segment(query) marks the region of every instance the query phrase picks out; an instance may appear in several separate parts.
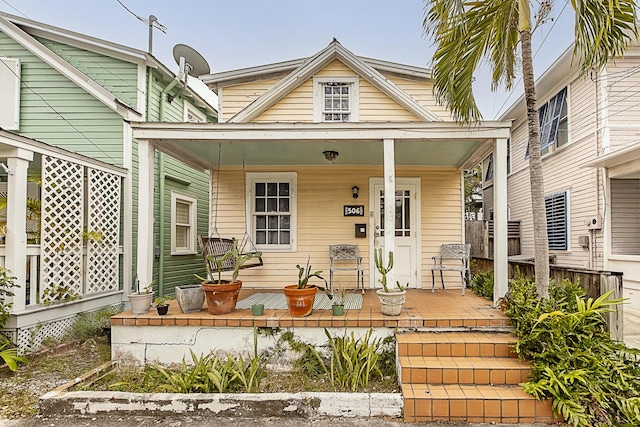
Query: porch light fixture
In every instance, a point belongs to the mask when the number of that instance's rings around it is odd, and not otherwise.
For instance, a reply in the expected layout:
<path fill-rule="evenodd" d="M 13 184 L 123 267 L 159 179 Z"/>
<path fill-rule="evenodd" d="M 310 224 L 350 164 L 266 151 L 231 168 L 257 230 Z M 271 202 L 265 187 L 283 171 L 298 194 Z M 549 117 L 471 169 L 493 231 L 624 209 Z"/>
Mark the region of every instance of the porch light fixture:
<path fill-rule="evenodd" d="M 339 155 L 340 154 L 336 151 L 328 150 L 322 153 L 327 161 L 334 161 Z"/>
<path fill-rule="evenodd" d="M 359 187 L 356 185 L 355 184 L 352 188 L 352 192 L 353 198 L 354 200 L 358 199 L 359 195 L 358 193 L 359 191 Z"/>

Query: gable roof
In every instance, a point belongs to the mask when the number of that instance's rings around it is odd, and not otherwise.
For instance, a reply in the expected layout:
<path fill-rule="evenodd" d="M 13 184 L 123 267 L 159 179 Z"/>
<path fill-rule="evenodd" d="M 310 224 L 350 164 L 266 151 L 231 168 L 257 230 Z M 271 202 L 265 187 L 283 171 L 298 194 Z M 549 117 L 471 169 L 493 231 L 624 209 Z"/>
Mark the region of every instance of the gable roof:
<path fill-rule="evenodd" d="M 41 37 L 135 64 L 147 66 L 160 71 L 166 81 L 171 81 L 177 76 L 149 53 L 133 48 L 53 26 L 35 21 L 0 12 L 0 31 L 4 33 L 25 48 L 56 70 L 128 120 L 142 120 L 142 114 L 117 96 L 82 72 L 38 41 L 35 37 Z M 194 91 L 188 87 L 183 94 L 191 98 L 193 103 L 208 110 L 209 115 L 217 117 L 217 109 Z"/>
<path fill-rule="evenodd" d="M 334 38 L 327 47 L 308 59 L 302 61 L 298 66 L 275 85 L 230 119 L 228 123 L 246 123 L 257 117 L 334 60 L 338 60 L 354 71 L 371 84 L 421 120 L 429 122 L 442 120 L 439 117 L 423 106 L 366 62 L 345 48 Z M 284 70 L 288 67 L 294 65 L 296 61 L 289 61 L 284 63 L 272 64 L 271 70 Z M 378 66 L 386 65 L 389 69 L 392 63 L 377 61 Z M 202 81 L 206 83 L 213 81 L 209 78 L 204 77 Z"/>

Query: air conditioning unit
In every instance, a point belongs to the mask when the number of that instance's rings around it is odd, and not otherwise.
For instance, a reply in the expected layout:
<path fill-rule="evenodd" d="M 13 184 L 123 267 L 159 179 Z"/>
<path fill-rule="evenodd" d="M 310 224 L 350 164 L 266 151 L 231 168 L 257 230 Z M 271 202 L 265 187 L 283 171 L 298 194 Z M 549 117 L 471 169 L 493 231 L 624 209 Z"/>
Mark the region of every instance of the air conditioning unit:
<path fill-rule="evenodd" d="M 590 230 L 597 230 L 602 229 L 602 217 L 600 214 L 589 219 L 587 224 L 587 228 Z"/>

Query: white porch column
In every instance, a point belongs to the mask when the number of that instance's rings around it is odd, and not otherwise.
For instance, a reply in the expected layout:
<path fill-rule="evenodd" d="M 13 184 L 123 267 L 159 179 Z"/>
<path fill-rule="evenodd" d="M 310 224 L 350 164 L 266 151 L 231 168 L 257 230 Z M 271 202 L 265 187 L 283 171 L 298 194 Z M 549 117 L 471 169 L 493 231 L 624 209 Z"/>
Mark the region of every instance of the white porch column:
<path fill-rule="evenodd" d="M 383 252 L 385 261 L 388 261 L 387 257 L 390 251 L 395 251 L 395 143 L 394 139 L 383 139 L 384 171 L 384 184 L 385 188 L 384 203 L 384 247 Z M 396 281 L 395 269 L 392 269 L 387 276 L 388 281 L 388 285 L 394 285 Z"/>
<path fill-rule="evenodd" d="M 496 139 L 494 142 L 494 148 L 493 152 L 494 158 L 494 256 L 494 303 L 508 292 L 508 244 L 507 221 L 507 139 Z"/>
<path fill-rule="evenodd" d="M 7 158 L 7 165 L 9 169 L 8 180 L 6 237 L 5 244 L 5 266 L 16 279 L 15 283 L 18 287 L 14 289 L 13 305 L 12 312 L 21 312 L 26 308 L 27 242 L 26 223 L 27 179 L 29 162 L 33 160 L 33 152 L 21 149 L 16 149 L 12 156 Z"/>
<path fill-rule="evenodd" d="M 154 166 L 155 150 L 152 144 L 147 140 L 138 140 L 139 175 L 138 196 L 138 217 L 137 250 L 137 275 L 142 287 L 150 284 L 153 279 L 153 260 L 154 256 L 153 239 L 153 228 L 154 220 L 153 216 L 154 186 Z"/>

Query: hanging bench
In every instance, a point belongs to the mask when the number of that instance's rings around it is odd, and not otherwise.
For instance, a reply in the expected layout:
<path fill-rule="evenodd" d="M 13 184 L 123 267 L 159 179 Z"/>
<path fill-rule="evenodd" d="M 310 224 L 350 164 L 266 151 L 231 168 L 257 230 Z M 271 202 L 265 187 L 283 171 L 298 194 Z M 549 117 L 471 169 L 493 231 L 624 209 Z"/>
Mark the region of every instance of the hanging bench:
<path fill-rule="evenodd" d="M 232 239 L 219 237 L 206 237 L 198 236 L 199 242 L 205 263 L 208 264 L 209 271 L 218 271 L 218 267 L 215 262 L 211 261 L 208 257 L 210 255 L 216 260 L 220 259 L 228 252 L 233 249 L 237 239 L 233 238 Z M 262 257 L 256 257 L 239 267 L 241 269 L 263 266 Z M 221 271 L 231 271 L 235 269 L 235 259 L 231 258 L 223 261 Z M 245 255 L 249 253 L 254 254 L 258 252 L 244 252 L 240 255 Z M 242 249 L 246 245 L 242 244 L 238 247 Z"/>

